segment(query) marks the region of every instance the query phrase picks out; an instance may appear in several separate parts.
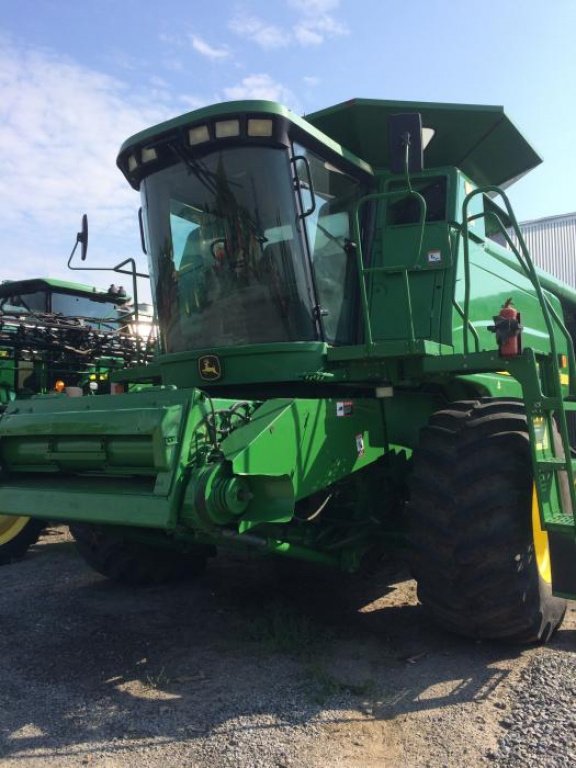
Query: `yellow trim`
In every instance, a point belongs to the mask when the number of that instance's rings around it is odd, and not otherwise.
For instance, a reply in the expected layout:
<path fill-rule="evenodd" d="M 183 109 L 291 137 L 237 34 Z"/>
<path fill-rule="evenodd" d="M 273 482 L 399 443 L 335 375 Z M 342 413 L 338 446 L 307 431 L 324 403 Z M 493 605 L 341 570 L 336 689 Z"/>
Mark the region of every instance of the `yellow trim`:
<path fill-rule="evenodd" d="M 31 518 L 27 517 L 18 517 L 7 515 L 0 515 L 0 546 L 7 544 L 13 540 L 26 526 Z"/>
<path fill-rule="evenodd" d="M 548 584 L 552 583 L 549 543 L 547 532 L 543 530 L 541 526 L 539 508 L 536 489 L 534 484 L 532 498 L 532 530 L 535 554 L 538 568 L 541 578 Z"/>
<path fill-rule="evenodd" d="M 559 375 L 561 385 L 563 385 L 567 386 L 569 383 L 569 375 L 565 373 L 560 373 L 560 377 Z M 505 376 L 511 376 L 511 373 L 507 371 L 498 371 L 496 372 L 498 375 Z"/>

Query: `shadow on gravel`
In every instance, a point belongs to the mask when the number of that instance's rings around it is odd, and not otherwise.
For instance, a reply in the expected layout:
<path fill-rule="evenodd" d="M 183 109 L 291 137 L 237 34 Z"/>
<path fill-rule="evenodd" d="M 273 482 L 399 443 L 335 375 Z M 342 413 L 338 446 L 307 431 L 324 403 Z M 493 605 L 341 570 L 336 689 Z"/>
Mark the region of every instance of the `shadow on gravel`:
<path fill-rule="evenodd" d="M 556 634 L 550 643 L 550 647 L 557 651 L 562 651 L 574 654 L 576 647 L 576 629 L 572 628 L 565 628 L 556 633 Z"/>
<path fill-rule="evenodd" d="M 318 721 L 341 723 L 368 716 L 388 720 L 400 714 L 484 699 L 501 684 L 507 673 L 505 661 L 519 653 L 510 647 L 466 642 L 438 631 L 427 623 L 416 603 L 413 583 L 400 570 L 356 581 L 296 563 L 219 558 L 196 584 L 133 590 L 106 582 L 72 556 L 73 545 L 50 540 L 21 562 L 2 568 L 0 656 L 0 757 L 25 757 L 37 749 L 44 755 L 83 754 L 104 743 L 107 754 L 124 752 L 133 744 L 187 742 L 224 732 L 230 741 L 241 731 L 299 726 Z M 574 645 L 574 634 L 556 642 Z"/>

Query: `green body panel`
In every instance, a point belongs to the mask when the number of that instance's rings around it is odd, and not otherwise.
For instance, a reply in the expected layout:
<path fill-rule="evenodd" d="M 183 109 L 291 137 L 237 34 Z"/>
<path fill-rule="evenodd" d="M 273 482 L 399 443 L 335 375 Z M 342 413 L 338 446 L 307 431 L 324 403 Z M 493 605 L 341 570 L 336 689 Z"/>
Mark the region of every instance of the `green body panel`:
<path fill-rule="evenodd" d="M 197 350 L 193 356 L 188 353 L 178 353 L 162 356 L 158 360 L 162 375 L 163 382 L 180 387 L 199 386 L 206 386 L 207 382 L 200 372 L 199 359 L 206 354 L 219 354 L 222 361 L 222 369 L 221 384 L 236 384 L 284 382 L 288 380 L 301 380 L 324 367 L 327 349 L 326 344 L 319 342 L 302 342 L 287 344 L 264 344 L 241 347 Z M 218 381 L 209 383 L 218 386 Z"/>
<path fill-rule="evenodd" d="M 231 464 L 233 473 L 240 476 L 257 475 L 288 476 L 291 480 L 296 501 L 332 484 L 371 463 L 383 455 L 385 448 L 382 420 L 378 400 L 348 400 L 350 414 L 339 416 L 337 411 L 343 402 L 336 399 L 316 400 L 273 400 L 266 401 L 255 413 L 250 423 L 235 430 L 222 444 L 223 455 Z"/>
<path fill-rule="evenodd" d="M 117 374 L 115 379 L 135 388 L 161 385 L 142 392 L 70 402 L 63 398 L 44 398 L 10 406 L 0 424 L 0 510 L 12 515 L 34 507 L 45 517 L 122 526 L 128 536 L 143 528 L 170 541 L 245 547 L 354 569 L 368 551 L 406 545 L 404 515 L 411 455 L 430 416 L 451 401 L 482 397 L 522 398 L 527 412 L 535 478 L 543 527 L 574 546 L 574 479 L 566 415 L 575 408 L 576 374 L 571 333 L 576 332 L 576 291 L 533 268 L 506 196 L 494 185 L 508 185 L 541 161 L 500 107 L 396 102 L 359 99 L 301 118 L 272 101 L 231 102 L 198 110 L 137 134 L 122 145 L 117 163 L 131 185 L 142 190 L 144 229 L 164 347 L 153 364 Z M 398 174 L 388 141 L 390 116 L 419 111 L 424 126 L 436 132 L 424 152 L 425 168 Z M 521 316 L 518 354 L 503 356 L 493 326 L 509 298 Z M 570 566 L 553 564 L 553 587 L 558 593 L 576 593 L 576 548 Z M 550 438 L 554 419 L 559 425 L 562 450 Z M 521 247 L 511 247 L 507 227 L 515 228 Z M 560 490 L 567 477 L 569 499 Z"/>

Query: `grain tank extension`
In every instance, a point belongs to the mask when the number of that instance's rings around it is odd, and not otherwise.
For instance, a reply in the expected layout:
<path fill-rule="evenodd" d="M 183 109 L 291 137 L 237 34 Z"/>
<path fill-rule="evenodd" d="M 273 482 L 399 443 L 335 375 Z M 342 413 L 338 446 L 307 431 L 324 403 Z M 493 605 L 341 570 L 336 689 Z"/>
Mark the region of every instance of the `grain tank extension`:
<path fill-rule="evenodd" d="M 122 146 L 117 165 L 142 197 L 142 219 L 162 348 L 153 368 L 122 372 L 117 378 L 131 385 L 145 379 L 151 387 L 141 392 L 70 399 L 45 397 L 11 404 L 0 422 L 0 511 L 17 516 L 32 510 L 70 523 L 81 553 L 100 573 L 135 583 L 198 573 L 219 548 L 235 548 L 313 561 L 351 571 L 400 547 L 407 552 L 424 609 L 447 629 L 476 638 L 505 638 L 524 643 L 548 639 L 563 619 L 565 598 L 576 595 L 575 497 L 570 438 L 576 380 L 572 336 L 576 328 L 576 292 L 533 267 L 503 188 L 541 161 L 499 107 L 355 100 L 300 118 L 272 101 L 230 102 L 192 112 L 135 135 Z M 512 226 L 522 247 L 515 249 L 507 232 Z"/>

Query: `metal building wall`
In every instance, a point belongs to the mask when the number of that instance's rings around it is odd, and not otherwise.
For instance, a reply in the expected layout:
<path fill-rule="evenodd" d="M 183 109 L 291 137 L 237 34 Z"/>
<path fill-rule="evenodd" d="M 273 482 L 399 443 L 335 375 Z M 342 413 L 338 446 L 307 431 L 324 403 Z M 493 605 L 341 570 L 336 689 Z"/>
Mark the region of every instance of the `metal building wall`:
<path fill-rule="evenodd" d="M 522 222 L 520 228 L 534 263 L 538 266 L 572 286 L 576 288 L 576 212 L 573 213 Z"/>

